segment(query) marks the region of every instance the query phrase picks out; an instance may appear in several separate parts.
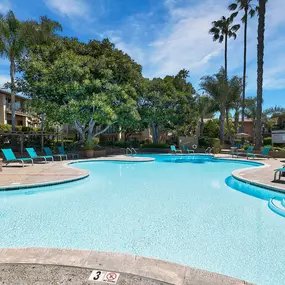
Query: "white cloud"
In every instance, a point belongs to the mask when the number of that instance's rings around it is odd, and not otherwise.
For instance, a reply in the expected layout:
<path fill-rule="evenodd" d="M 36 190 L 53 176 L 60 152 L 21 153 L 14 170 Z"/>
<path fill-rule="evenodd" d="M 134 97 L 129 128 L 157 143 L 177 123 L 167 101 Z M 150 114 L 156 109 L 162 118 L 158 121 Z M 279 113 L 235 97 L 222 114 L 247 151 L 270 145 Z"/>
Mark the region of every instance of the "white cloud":
<path fill-rule="evenodd" d="M 7 13 L 11 8 L 11 1 L 9 0 L 2 0 L 0 3 L 0 12 L 3 13 Z"/>
<path fill-rule="evenodd" d="M 151 62 L 157 67 L 154 76 L 162 76 L 168 74 L 173 74 L 184 68 L 189 69 L 192 74 L 201 75 L 208 70 L 210 61 L 215 57 L 221 54 L 224 45 L 213 42 L 211 36 L 208 32 L 211 27 L 211 22 L 220 18 L 223 13 L 227 13 L 225 1 L 220 1 L 218 5 L 216 1 L 210 0 L 198 4 L 185 7 L 175 7 L 176 1 L 168 1 L 164 2 L 169 9 L 169 14 L 170 18 L 165 30 L 160 34 L 156 41 L 153 42 L 149 45 L 154 48 L 151 51 Z M 218 68 L 222 62 L 217 65 Z"/>
<path fill-rule="evenodd" d="M 71 18 L 75 18 L 79 17 L 80 18 L 84 18 L 88 19 L 90 15 L 90 11 L 91 11 L 86 1 L 82 0 L 45 0 L 45 4 L 54 12 L 62 16 L 65 16 Z"/>
<path fill-rule="evenodd" d="M 0 89 L 2 89 L 5 87 L 3 85 L 8 82 L 10 82 L 10 77 L 6 75 L 0 75 Z"/>

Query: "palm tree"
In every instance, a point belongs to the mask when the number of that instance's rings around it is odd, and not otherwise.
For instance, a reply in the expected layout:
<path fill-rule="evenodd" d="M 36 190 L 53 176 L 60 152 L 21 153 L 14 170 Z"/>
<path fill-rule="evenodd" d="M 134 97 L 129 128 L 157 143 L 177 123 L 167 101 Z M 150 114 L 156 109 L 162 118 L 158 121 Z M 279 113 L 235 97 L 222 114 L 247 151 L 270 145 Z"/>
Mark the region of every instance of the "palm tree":
<path fill-rule="evenodd" d="M 222 67 L 218 73 L 212 76 L 205 76 L 201 78 L 200 86 L 203 91 L 205 91 L 206 95 L 212 98 L 216 105 L 218 106 L 220 114 L 220 119 L 219 117 L 220 125 L 220 140 L 222 145 L 224 142 L 224 125 L 226 108 L 227 100 L 227 82 L 225 74 L 225 69 Z"/>
<path fill-rule="evenodd" d="M 15 131 L 15 127 L 16 123 L 15 118 L 15 100 L 16 88 L 15 84 L 16 66 L 16 62 L 26 51 L 28 47 L 34 44 L 38 44 L 41 40 L 46 39 L 57 30 L 61 30 L 61 26 L 56 22 L 50 21 L 47 17 L 42 17 L 40 24 L 34 21 L 26 22 L 22 22 L 17 19 L 12 11 L 10 11 L 5 15 L 0 15 L 0 56 L 6 58 L 10 61 L 10 82 L 9 86 L 11 90 L 11 102 L 12 124 L 12 131 Z"/>
<path fill-rule="evenodd" d="M 232 78 L 228 80 L 228 89 L 227 106 L 226 114 L 229 113 L 230 108 L 235 110 L 234 119 L 234 129 L 236 134 L 238 131 L 238 127 L 239 115 L 241 104 L 242 82 L 242 78 L 238 76 L 233 76 Z M 228 114 L 227 115 L 227 120 L 228 120 L 227 124 L 229 129 L 229 125 Z M 232 138 L 230 137 L 231 142 L 232 142 Z"/>
<path fill-rule="evenodd" d="M 5 16 L 1 15 L 0 16 L 0 53 L 1 57 L 9 58 L 10 64 L 10 76 L 11 102 L 12 124 L 12 131 L 15 131 L 15 80 L 16 66 L 15 62 L 17 58 L 19 58 L 23 52 L 25 48 L 25 39 L 23 33 L 23 27 L 20 21 L 17 19 L 12 11 L 9 11 Z"/>
<path fill-rule="evenodd" d="M 212 118 L 215 111 L 215 105 L 212 99 L 213 98 L 211 98 L 207 96 L 200 96 L 198 93 L 197 96 L 197 109 L 199 117 L 200 123 L 199 121 L 200 129 L 200 136 L 204 135 L 203 134 L 204 126 L 204 119 L 207 118 Z"/>
<path fill-rule="evenodd" d="M 255 136 L 256 138 L 256 148 L 259 149 L 262 145 L 262 113 L 263 91 L 263 75 L 264 53 L 264 42 L 265 26 L 266 0 L 259 0 L 258 15 L 259 13 L 258 20 L 258 33 L 257 56 L 257 116 Z"/>
<path fill-rule="evenodd" d="M 233 25 L 233 17 L 225 18 L 227 17 L 222 16 L 220 20 L 211 22 L 213 26 L 209 31 L 209 33 L 213 35 L 213 40 L 216 41 L 218 40 L 220 43 L 224 42 L 225 44 L 224 57 L 224 66 L 226 78 L 227 78 L 227 56 L 228 42 L 228 38 L 231 38 L 236 39 L 236 33 L 240 27 L 240 25 Z"/>
<path fill-rule="evenodd" d="M 255 14 L 255 10 L 251 4 L 252 0 L 235 0 L 235 3 L 233 3 L 228 6 L 229 10 L 233 11 L 237 11 L 230 16 L 233 18 L 237 17 L 238 12 L 243 11 L 243 15 L 242 19 L 241 19 L 244 25 L 244 43 L 243 74 L 243 80 L 242 99 L 242 121 L 241 130 L 243 133 L 244 129 L 244 119 L 245 99 L 246 78 L 246 71 L 247 51 L 247 35 L 248 15 L 252 18 Z"/>
<path fill-rule="evenodd" d="M 249 97 L 245 99 L 245 116 L 248 118 L 252 119 L 253 129 L 253 133 L 255 133 L 256 125 L 257 109 L 256 100 L 257 102 L 256 98 L 252 97 Z M 255 138 L 253 136 L 253 143 L 255 142 Z"/>

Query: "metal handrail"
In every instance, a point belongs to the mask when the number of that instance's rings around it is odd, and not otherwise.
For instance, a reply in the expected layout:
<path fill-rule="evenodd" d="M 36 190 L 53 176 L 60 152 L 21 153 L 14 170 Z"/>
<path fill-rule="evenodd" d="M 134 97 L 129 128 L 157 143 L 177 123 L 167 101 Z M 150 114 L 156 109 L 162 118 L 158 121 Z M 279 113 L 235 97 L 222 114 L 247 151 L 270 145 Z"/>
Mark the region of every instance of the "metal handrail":
<path fill-rule="evenodd" d="M 135 148 L 132 147 L 131 150 L 132 151 L 136 154 L 137 154 L 137 150 L 136 152 Z"/>
<path fill-rule="evenodd" d="M 130 148 L 126 148 L 126 154 L 128 154 L 128 150 L 132 155 L 132 150 Z"/>

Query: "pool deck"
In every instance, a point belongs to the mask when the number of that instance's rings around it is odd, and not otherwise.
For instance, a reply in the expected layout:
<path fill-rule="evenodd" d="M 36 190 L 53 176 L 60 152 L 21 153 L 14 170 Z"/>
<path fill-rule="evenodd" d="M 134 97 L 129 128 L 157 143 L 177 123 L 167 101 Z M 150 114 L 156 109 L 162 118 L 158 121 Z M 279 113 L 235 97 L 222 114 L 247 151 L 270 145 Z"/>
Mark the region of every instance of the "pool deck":
<path fill-rule="evenodd" d="M 270 190 L 281 192 L 285 192 L 285 177 L 281 177 L 281 181 L 273 181 L 274 177 L 275 169 L 282 167 L 283 164 L 285 164 L 285 159 L 272 159 L 274 158 L 266 159 L 261 158 L 259 159 L 252 159 L 246 160 L 246 158 L 239 157 L 241 158 L 233 158 L 236 160 L 240 160 L 252 162 L 258 162 L 264 164 L 263 166 L 252 167 L 245 169 L 236 170 L 232 172 L 232 176 L 241 181 L 254 185 L 266 188 Z M 232 155 L 226 155 L 220 154 L 215 156 L 219 158 L 232 159 Z"/>
<path fill-rule="evenodd" d="M 223 275 L 160 260 L 127 254 L 82 250 L 47 248 L 9 248 L 7 249 L 0 249 L 0 280 L 1 284 L 22 284 L 79 284 L 109 284 L 105 282 L 101 282 L 87 281 L 93 269 L 94 270 L 102 270 L 110 272 L 120 273 L 117 285 L 160 285 L 164 284 L 183 285 L 248 285 L 253 284 L 247 282 Z"/>

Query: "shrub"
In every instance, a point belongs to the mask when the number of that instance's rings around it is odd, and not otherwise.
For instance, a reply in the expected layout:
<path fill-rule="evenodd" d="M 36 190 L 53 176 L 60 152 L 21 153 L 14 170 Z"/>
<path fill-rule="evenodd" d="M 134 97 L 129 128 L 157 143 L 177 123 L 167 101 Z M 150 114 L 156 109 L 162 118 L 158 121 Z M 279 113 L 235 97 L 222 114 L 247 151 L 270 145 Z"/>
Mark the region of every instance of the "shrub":
<path fill-rule="evenodd" d="M 219 120 L 215 119 L 214 120 L 210 120 L 205 123 L 204 127 L 203 134 L 205 137 L 218 138 L 219 136 Z"/>
<path fill-rule="evenodd" d="M 160 143 L 156 144 L 152 143 L 147 143 L 149 144 L 143 144 L 142 143 L 141 148 L 157 148 L 164 149 L 169 148 L 169 145 L 165 143 Z"/>
<path fill-rule="evenodd" d="M 198 142 L 199 146 L 200 147 L 204 148 L 213 147 L 213 152 L 216 153 L 220 152 L 221 148 L 220 141 L 218 138 L 202 137 L 200 137 Z"/>
<path fill-rule="evenodd" d="M 271 137 L 267 137 L 263 139 L 263 144 L 266 145 L 272 145 L 272 138 Z"/>
<path fill-rule="evenodd" d="M 221 149 L 221 147 L 220 140 L 217 138 L 213 138 L 212 141 L 213 153 L 220 153 Z"/>
<path fill-rule="evenodd" d="M 0 131 L 11 131 L 12 128 L 11 125 L 7 124 L 1 124 L 0 122 Z"/>

